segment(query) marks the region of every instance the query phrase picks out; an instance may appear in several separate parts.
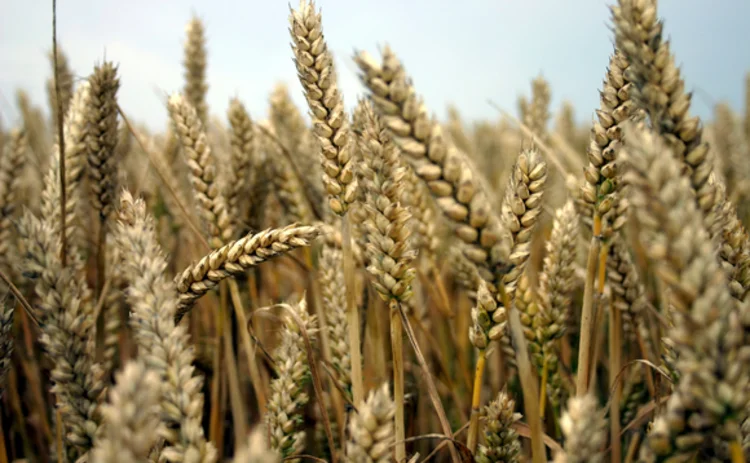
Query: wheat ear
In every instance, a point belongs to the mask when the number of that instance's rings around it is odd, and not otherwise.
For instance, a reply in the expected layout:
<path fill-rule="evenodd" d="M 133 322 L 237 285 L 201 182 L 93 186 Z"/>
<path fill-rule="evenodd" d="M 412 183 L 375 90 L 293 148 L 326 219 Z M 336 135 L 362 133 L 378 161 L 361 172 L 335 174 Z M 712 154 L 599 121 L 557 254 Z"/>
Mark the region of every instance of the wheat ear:
<path fill-rule="evenodd" d="M 304 450 L 306 432 L 301 425 L 303 409 L 310 400 L 305 388 L 310 384 L 311 376 L 302 330 L 306 331 L 311 343 L 315 343 L 315 337 L 317 330 L 317 318 L 308 313 L 305 298 L 293 305 L 283 304 L 284 308 L 294 314 L 282 314 L 284 322 L 280 343 L 272 355 L 276 365 L 277 378 L 271 381 L 271 395 L 269 399 L 266 420 L 271 438 L 271 448 L 278 452 L 285 458 L 299 454 Z M 302 323 L 302 327 L 297 325 L 298 320 Z M 296 463 L 298 459 L 288 460 Z"/>
<path fill-rule="evenodd" d="M 642 455 L 649 459 L 655 456 L 685 456 L 693 454 L 703 443 L 706 436 L 715 431 L 730 441 L 736 437 L 740 424 L 735 418 L 748 404 L 748 358 L 742 323 L 748 321 L 731 298 L 724 273 L 719 266 L 712 241 L 703 225 L 703 217 L 694 200 L 689 179 L 682 175 L 680 163 L 659 135 L 640 124 L 629 128 L 627 143 L 628 183 L 632 184 L 634 204 L 642 228 L 640 236 L 656 266 L 657 275 L 671 290 L 670 302 L 674 308 L 675 325 L 669 336 L 678 355 L 677 364 L 680 380 L 668 402 L 666 411 L 656 420 L 647 445 L 642 447 Z"/>
<path fill-rule="evenodd" d="M 194 374 L 194 355 L 185 326 L 175 326 L 174 320 L 178 304 L 175 286 L 166 276 L 167 261 L 158 243 L 153 218 L 147 214 L 145 204 L 142 199 L 134 199 L 128 190 L 124 190 L 120 196 L 119 223 L 115 234 L 122 257 L 123 270 L 129 283 L 128 300 L 131 307 L 131 324 L 139 349 L 139 355 L 148 367 L 158 372 L 162 382 L 161 415 L 166 426 L 162 435 L 168 445 L 161 450 L 160 457 L 170 462 L 194 461 L 204 463 L 213 463 L 216 459 L 216 451 L 211 443 L 206 441 L 202 425 L 203 399 L 201 391 L 203 378 Z"/>
<path fill-rule="evenodd" d="M 147 368 L 142 362 L 130 361 L 116 376 L 116 384 L 109 394 L 109 402 L 102 406 L 103 425 L 104 431 L 98 438 L 89 458 L 92 463 L 133 463 L 145 461 L 158 439 L 160 423 L 160 402 L 162 394 L 159 374 Z"/>
<path fill-rule="evenodd" d="M 569 400 L 567 408 L 561 420 L 560 425 L 565 437 L 564 452 L 560 452 L 555 455 L 554 463 L 599 463 L 604 461 L 601 449 L 606 441 L 607 422 L 602 411 L 597 408 L 596 398 L 589 394 L 579 397 L 575 397 Z"/>
<path fill-rule="evenodd" d="M 336 71 L 332 57 L 323 34 L 321 16 L 312 0 L 300 0 L 298 8 L 291 10 L 289 18 L 293 52 L 299 78 L 303 87 L 313 122 L 313 130 L 319 141 L 323 158 L 323 181 L 329 197 L 329 204 L 333 212 L 340 215 L 345 214 L 350 204 L 355 201 L 357 185 L 352 158 L 352 147 L 349 124 L 337 83 Z"/>
<path fill-rule="evenodd" d="M 13 318 L 15 299 L 6 300 L 0 301 L 0 398 L 2 397 L 6 386 L 6 380 L 7 374 L 11 365 L 11 358 L 14 346 L 14 342 L 12 332 Z"/>
<path fill-rule="evenodd" d="M 202 21 L 196 17 L 192 17 L 185 27 L 186 39 L 184 45 L 184 59 L 183 61 L 185 82 L 183 91 L 191 106 L 195 108 L 198 117 L 204 126 L 208 123 L 208 112 L 206 100 L 206 94 L 208 89 L 208 85 L 206 81 L 206 66 L 207 62 L 205 33 Z"/>
<path fill-rule="evenodd" d="M 484 432 L 485 438 L 485 445 L 480 445 L 476 459 L 477 463 L 519 463 L 521 456 L 521 446 L 519 437 L 513 426 L 522 418 L 520 413 L 515 412 L 515 403 L 505 391 L 500 391 L 496 399 L 492 401 L 484 408 L 485 428 Z"/>
<path fill-rule="evenodd" d="M 20 195 L 23 182 L 22 174 L 26 163 L 26 157 L 28 145 L 25 131 L 19 130 L 11 130 L 7 146 L 0 146 L 0 151 L 3 155 L 0 164 L 0 257 L 0 269 L 6 270 L 12 268 L 12 254 L 15 249 L 13 238 L 15 226 L 13 222 L 16 217 L 16 210 L 22 199 Z"/>
<path fill-rule="evenodd" d="M 320 233 L 314 226 L 300 226 L 293 224 L 283 228 L 275 229 L 268 229 L 255 234 L 249 234 L 242 238 L 223 246 L 200 259 L 197 263 L 189 266 L 179 275 L 175 279 L 178 296 L 178 304 L 175 316 L 178 323 L 194 304 L 196 300 L 215 287 L 225 278 L 242 274 L 248 269 L 256 266 L 269 259 L 288 252 L 296 248 L 308 246 Z"/>
<path fill-rule="evenodd" d="M 252 119 L 242 103 L 236 98 L 230 101 L 227 117 L 230 125 L 231 168 L 229 172 L 227 199 L 230 216 L 234 223 L 235 232 L 243 228 L 243 221 L 251 211 L 252 203 L 250 187 L 253 183 L 250 178 L 258 161 L 255 146 L 255 129 Z M 259 181 L 255 177 L 253 181 Z"/>
<path fill-rule="evenodd" d="M 49 217 L 42 222 L 26 210 L 19 222 L 19 234 L 25 242 L 27 248 L 24 275 L 35 279 L 35 291 L 39 298 L 36 309 L 43 328 L 41 340 L 47 355 L 55 362 L 51 374 L 53 384 L 52 389 L 59 410 L 64 420 L 66 442 L 71 457 L 85 455 L 91 448 L 99 425 L 98 400 L 104 385 L 96 379 L 98 377 L 89 344 L 91 338 L 93 309 L 91 305 L 90 291 L 84 282 L 76 276 L 76 271 L 82 264 L 71 259 L 69 267 L 63 268 L 60 258 L 60 239 Z"/>
<path fill-rule="evenodd" d="M 259 425 L 251 432 L 247 439 L 237 450 L 232 463 L 281 463 L 282 459 L 279 453 L 270 449 L 267 440 L 267 435 L 264 426 Z"/>
<path fill-rule="evenodd" d="M 395 437 L 393 420 L 395 411 L 394 403 L 390 396 L 387 383 L 371 391 L 363 404 L 359 408 L 357 412 L 352 412 L 349 423 L 349 438 L 347 444 L 347 463 L 384 463 L 392 461 L 391 448 Z"/>

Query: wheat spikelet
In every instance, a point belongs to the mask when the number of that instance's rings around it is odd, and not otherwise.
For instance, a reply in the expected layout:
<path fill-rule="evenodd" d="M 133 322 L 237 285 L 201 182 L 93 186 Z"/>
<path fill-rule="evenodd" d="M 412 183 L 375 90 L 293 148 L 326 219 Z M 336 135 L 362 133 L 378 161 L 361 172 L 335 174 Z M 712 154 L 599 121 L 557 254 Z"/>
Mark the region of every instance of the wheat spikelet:
<path fill-rule="evenodd" d="M 709 181 L 713 167 L 708 156 L 709 146 L 702 138 L 702 130 L 700 118 L 690 116 L 691 94 L 685 92 L 685 83 L 671 53 L 669 43 L 663 36 L 663 24 L 658 18 L 656 0 L 620 0 L 617 6 L 611 8 L 616 44 L 630 64 L 628 68 L 628 78 L 634 85 L 631 98 L 648 114 L 652 125 L 656 131 L 664 136 L 675 155 L 689 167 L 691 184 L 696 193 L 696 201 L 704 217 L 706 227 L 710 228 L 713 219 L 712 214 L 718 199 L 714 188 Z"/>
<path fill-rule="evenodd" d="M 191 171 L 190 179 L 193 186 L 193 193 L 204 220 L 204 224 L 209 234 L 209 244 L 215 249 L 219 248 L 231 239 L 232 235 L 231 219 L 227 210 L 226 200 L 222 194 L 216 181 L 216 161 L 211 152 L 203 126 L 195 110 L 182 95 L 174 94 L 169 98 L 168 107 L 175 130 L 179 136 L 187 164 Z"/>
<path fill-rule="evenodd" d="M 6 379 L 11 363 L 11 358 L 14 346 L 14 342 L 12 332 L 13 318 L 15 299 L 0 301 L 0 398 L 2 398 L 6 385 Z"/>
<path fill-rule="evenodd" d="M 384 463 L 392 461 L 391 452 L 391 446 L 394 440 L 394 419 L 395 407 L 390 395 L 387 382 L 376 389 L 371 391 L 364 403 L 360 405 L 358 412 L 352 412 L 349 423 L 349 439 L 346 444 L 347 450 L 347 455 L 344 461 L 348 463 Z"/>
<path fill-rule="evenodd" d="M 213 251 L 194 264 L 189 266 L 179 275 L 175 279 L 178 295 L 178 305 L 175 315 L 177 323 L 187 313 L 197 300 L 207 292 L 218 285 L 221 280 L 244 273 L 249 268 L 254 267 L 269 259 L 288 252 L 296 248 L 308 246 L 319 234 L 319 230 L 311 226 L 300 226 L 293 224 L 283 228 L 275 229 L 268 229 L 255 234 L 249 234 L 242 238 L 231 242 Z"/>
<path fill-rule="evenodd" d="M 331 356 L 331 361 L 334 368 L 339 386 L 345 391 L 349 391 L 351 387 L 351 360 L 348 333 L 348 321 L 346 315 L 346 304 L 343 268 L 343 255 L 341 249 L 326 242 L 321 250 L 320 259 L 320 271 L 319 275 L 322 300 L 325 312 Z"/>
<path fill-rule="evenodd" d="M 85 139 L 91 189 L 93 193 L 93 204 L 100 217 L 102 223 L 106 223 L 106 219 L 111 213 L 116 203 L 114 197 L 116 192 L 117 166 L 115 156 L 115 150 L 118 140 L 117 111 L 117 92 L 119 88 L 119 81 L 116 67 L 110 62 L 106 62 L 100 66 L 97 66 L 88 81 L 90 86 L 88 104 L 86 110 L 86 116 L 88 128 Z"/>
<path fill-rule="evenodd" d="M 451 223 L 457 236 L 466 244 L 465 255 L 480 270 L 480 276 L 489 282 L 494 282 L 496 273 L 504 264 L 504 256 L 507 250 L 501 249 L 500 224 L 498 217 L 494 214 L 487 195 L 468 163 L 445 138 L 439 125 L 428 117 L 427 110 L 410 83 L 403 67 L 389 47 L 383 49 L 383 60 L 379 64 L 366 52 L 356 54 L 355 60 L 360 69 L 360 78 L 371 93 L 371 99 L 389 135 L 419 177 L 426 183 L 442 212 Z"/>
<path fill-rule="evenodd" d="M 83 252 L 86 248 L 80 222 L 84 216 L 84 208 L 83 178 L 85 174 L 86 160 L 87 114 L 90 95 L 90 85 L 86 81 L 78 86 L 73 97 L 65 122 L 64 131 L 65 151 L 64 155 L 65 161 L 66 215 L 65 219 L 67 239 L 66 253 L 70 255 L 77 255 Z M 49 167 L 45 179 L 41 200 L 41 216 L 48 220 L 54 228 L 53 233 L 59 235 L 62 221 L 60 215 L 60 204 L 61 200 L 59 160 L 57 146 L 49 156 Z"/>
<path fill-rule="evenodd" d="M 409 212 L 400 202 L 403 194 L 402 183 L 404 178 L 405 166 L 399 164 L 398 151 L 389 139 L 369 104 L 364 103 L 365 120 L 363 133 L 357 134 L 361 139 L 363 160 L 361 173 L 361 183 L 366 196 L 363 206 L 366 218 L 364 223 L 365 253 L 368 262 L 367 269 L 373 277 L 373 285 L 384 300 L 395 299 L 402 302 L 407 301 L 412 295 L 411 283 L 415 276 L 412 263 L 416 255 L 410 246 L 408 221 L 412 218 Z"/>
<path fill-rule="evenodd" d="M 555 454 L 554 463 L 598 463 L 604 461 L 601 453 L 602 447 L 606 441 L 607 422 L 603 414 L 598 408 L 595 397 L 590 395 L 576 397 L 569 400 L 567 409 L 559 422 L 565 438 L 564 452 Z"/>
<path fill-rule="evenodd" d="M 11 268 L 11 264 L 14 259 L 12 254 L 16 252 L 16 246 L 14 246 L 14 221 L 16 217 L 16 209 L 20 205 L 23 179 L 22 173 L 26 164 L 26 158 L 28 145 L 25 132 L 21 130 L 11 130 L 9 143 L 4 147 L 0 147 L 0 152 L 4 153 L 1 159 L 0 168 L 0 268 L 7 272 Z M 15 279 L 16 275 L 10 273 L 11 278 Z"/>
<path fill-rule="evenodd" d="M 119 248 L 114 238 L 108 236 L 105 244 L 106 250 L 105 274 L 110 281 L 109 289 L 103 294 L 102 317 L 104 321 L 103 350 L 100 362 L 101 373 L 105 379 L 110 378 L 118 363 L 118 356 L 121 330 L 125 328 L 122 318 L 127 309 L 126 293 L 127 283 L 124 273 L 120 267 L 122 259 Z"/>
<path fill-rule="evenodd" d="M 531 251 L 531 242 L 538 218 L 542 211 L 542 202 L 547 175 L 547 164 L 536 149 L 530 149 L 520 153 L 513 168 L 505 193 L 502 204 L 501 215 L 504 225 L 510 236 L 510 254 L 508 258 L 510 265 L 508 269 L 502 276 L 501 281 L 508 295 L 512 297 L 515 291 L 517 282 L 524 271 Z M 499 324 L 504 322 L 507 316 L 505 307 L 500 305 L 493 315 L 493 321 Z M 510 340 L 506 333 L 502 342 L 508 345 Z M 503 333 L 495 333 L 501 337 Z M 491 339 L 501 339 L 497 337 Z"/>
<path fill-rule="evenodd" d="M 524 116 L 523 121 L 535 135 L 539 137 L 545 144 L 548 138 L 547 127 L 550 116 L 549 112 L 549 108 L 551 97 L 549 83 L 543 76 L 539 75 L 532 82 L 532 97 Z"/>
<path fill-rule="evenodd" d="M 355 201 L 357 185 L 352 160 L 352 145 L 350 141 L 349 125 L 340 93 L 337 84 L 336 70 L 322 31 L 321 14 L 315 11 L 315 3 L 311 0 L 300 0 L 298 8 L 291 11 L 289 19 L 295 62 L 299 78 L 304 90 L 313 123 L 313 129 L 319 140 L 323 157 L 323 181 L 329 197 L 329 204 L 333 212 L 340 215 L 345 214 L 350 204 Z"/>
<path fill-rule="evenodd" d="M 617 229 L 624 217 L 618 216 L 615 204 L 619 187 L 617 156 L 622 144 L 622 131 L 621 124 L 633 115 L 635 106 L 631 99 L 632 85 L 628 78 L 629 63 L 626 57 L 618 48 L 611 57 L 600 95 L 600 106 L 596 113 L 597 117 L 591 129 L 587 151 L 588 160 L 580 197 L 589 204 L 593 211 L 602 216 L 609 215 L 609 222 L 604 232 L 605 236 L 612 234 L 610 226 Z"/>
<path fill-rule="evenodd" d="M 145 461 L 158 439 L 160 422 L 159 415 L 160 410 L 161 388 L 159 375 L 154 371 L 147 369 L 144 364 L 136 361 L 130 361 L 116 377 L 116 384 L 109 394 L 109 403 L 102 405 L 102 411 L 104 433 L 98 437 L 90 458 L 91 463 L 133 463 Z"/>
<path fill-rule="evenodd" d="M 64 117 L 67 114 L 70 103 L 74 93 L 74 77 L 69 65 L 67 56 L 58 45 L 57 50 L 57 83 L 59 88 L 62 113 Z M 47 91 L 52 123 L 56 127 L 58 114 L 58 102 L 55 85 L 55 78 L 53 77 L 47 80 Z M 50 52 L 48 56 L 53 69 L 54 76 L 54 53 Z"/>
<path fill-rule="evenodd" d="M 251 175 L 256 175 L 255 167 L 258 161 L 255 146 L 255 130 L 253 122 L 245 107 L 238 99 L 234 98 L 230 102 L 227 115 L 230 125 L 231 168 L 229 172 L 227 199 L 230 216 L 234 222 L 234 228 L 238 230 L 242 229 L 242 221 L 247 217 L 251 210 L 250 187 L 258 181 L 257 177 L 251 180 Z"/>
<path fill-rule="evenodd" d="M 288 314 L 284 318 L 284 328 L 281 333 L 281 340 L 273 355 L 276 366 L 277 378 L 271 381 L 271 395 L 268 401 L 266 421 L 271 437 L 271 448 L 280 453 L 284 458 L 300 454 L 304 450 L 306 432 L 301 424 L 303 410 L 309 399 L 306 389 L 312 379 L 308 363 L 304 340 L 300 328 L 304 328 L 310 338 L 310 342 L 314 344 L 317 330 L 317 321 L 315 316 L 309 315 L 304 297 L 299 303 L 292 305 L 284 304 L 285 309 L 293 312 L 296 318 Z M 302 323 L 304 327 L 297 326 L 297 319 Z"/>
<path fill-rule="evenodd" d="M 158 243 L 153 218 L 147 214 L 143 200 L 133 198 L 129 191 L 125 190 L 120 194 L 119 222 L 115 235 L 121 251 L 123 270 L 129 283 L 128 300 L 131 307 L 131 324 L 139 349 L 139 356 L 148 368 L 157 372 L 162 382 L 161 416 L 165 426 L 162 435 L 167 445 L 161 451 L 160 458 L 170 462 L 191 461 L 205 463 L 213 463 L 216 459 L 216 452 L 212 444 L 205 440 L 202 425 L 203 399 L 201 391 L 203 378 L 193 374 L 194 353 L 185 327 L 173 324 L 178 302 L 174 285 L 165 275 L 167 263 Z"/>
<path fill-rule="evenodd" d="M 624 331 L 631 339 L 635 339 L 636 331 L 636 325 L 641 322 L 639 318 L 646 303 L 643 286 L 632 258 L 623 238 L 616 234 L 609 243 L 609 253 L 607 261 L 607 280 L 612 291 L 613 303 L 621 312 Z"/>
<path fill-rule="evenodd" d="M 281 463 L 281 456 L 276 452 L 269 449 L 266 437 L 264 426 L 259 425 L 252 431 L 245 442 L 237 451 L 232 461 L 235 463 Z"/>
<path fill-rule="evenodd" d="M 46 163 L 51 147 L 46 121 L 39 107 L 32 106 L 27 93 L 20 88 L 16 94 L 17 105 L 23 119 L 23 129 L 27 136 L 29 146 L 36 160 L 39 164 L 39 172 L 44 172 L 46 168 Z M 6 144 L 7 142 L 7 133 L 6 135 Z"/>
<path fill-rule="evenodd" d="M 720 198 L 716 211 L 717 219 L 713 225 L 712 235 L 720 237 L 719 255 L 721 264 L 729 277 L 729 288 L 732 296 L 739 300 L 744 300 L 750 290 L 750 238 L 737 213 L 735 206 L 726 198 L 724 184 L 716 183 L 717 191 Z"/>
<path fill-rule="evenodd" d="M 208 122 L 206 95 L 208 88 L 206 81 L 206 48 L 204 28 L 202 21 L 198 17 L 193 17 L 187 24 L 185 28 L 186 39 L 184 45 L 184 58 L 183 62 L 185 83 L 183 92 L 192 107 L 194 107 L 198 117 L 205 127 Z"/>
<path fill-rule="evenodd" d="M 412 216 L 412 239 L 414 243 L 414 248 L 429 262 L 435 260 L 437 251 L 439 244 L 437 218 L 434 211 L 432 200 L 425 186 L 410 167 L 404 170 L 403 192 L 402 202 L 407 206 Z"/>
<path fill-rule="evenodd" d="M 500 391 L 496 399 L 491 402 L 484 408 L 485 426 L 485 445 L 480 445 L 476 459 L 477 463 L 519 463 L 521 459 L 521 446 L 519 438 L 513 427 L 521 418 L 521 414 L 515 412 L 515 403 L 505 391 Z"/>
<path fill-rule="evenodd" d="M 550 238 L 546 244 L 547 252 L 539 279 L 539 299 L 536 310 L 525 313 L 530 317 L 528 326 L 532 335 L 529 339 L 529 347 L 541 372 L 546 365 L 548 369 L 548 391 L 552 405 L 557 406 L 562 395 L 562 382 L 558 370 L 559 354 L 556 342 L 564 333 L 568 322 L 572 294 L 575 284 L 574 267 L 576 256 L 576 248 L 578 237 L 578 218 L 572 201 L 568 200 L 556 213 Z"/>

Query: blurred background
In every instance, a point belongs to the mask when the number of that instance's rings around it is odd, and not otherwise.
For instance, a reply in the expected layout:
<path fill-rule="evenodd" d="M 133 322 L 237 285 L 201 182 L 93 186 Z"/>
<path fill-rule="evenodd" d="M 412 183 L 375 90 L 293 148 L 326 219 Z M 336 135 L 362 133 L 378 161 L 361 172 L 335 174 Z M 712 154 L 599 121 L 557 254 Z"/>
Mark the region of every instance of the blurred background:
<path fill-rule="evenodd" d="M 442 119 L 449 103 L 454 103 L 465 120 L 495 118 L 497 112 L 486 102 L 490 99 L 515 114 L 517 96 L 528 93 L 531 79 L 541 73 L 551 84 L 553 114 L 564 99 L 574 104 L 577 121 L 587 123 L 599 101 L 597 93 L 612 49 L 608 2 L 599 0 L 475 0 L 453 1 L 407 0 L 320 0 L 316 3 L 324 12 L 325 33 L 340 70 L 339 78 L 347 106 L 354 105 L 361 90 L 351 58 L 355 48 L 374 52 L 386 42 L 399 54 L 427 103 Z M 161 131 L 168 124 L 164 96 L 181 88 L 183 27 L 194 13 L 205 21 L 208 44 L 208 107 L 221 118 L 231 96 L 240 96 L 255 118 L 265 117 L 268 95 L 277 81 L 287 82 L 296 103 L 303 105 L 303 95 L 295 74 L 287 26 L 289 3 L 285 0 L 220 1 L 216 0 L 132 0 L 127 2 L 70 0 L 58 1 L 58 40 L 77 76 L 89 75 L 93 64 L 106 58 L 120 64 L 121 87 L 119 97 L 124 110 L 153 130 Z M 750 49 L 745 28 L 750 12 L 749 0 L 662 0 L 659 8 L 689 88 L 695 92 L 693 113 L 707 119 L 712 115 L 712 103 L 723 100 L 739 111 L 743 105 L 744 74 L 750 69 Z M 18 87 L 27 91 L 33 103 L 47 110 L 45 82 L 52 70 L 48 59 L 52 30 L 51 0 L 0 0 L 0 114 L 6 127 L 19 118 L 14 94 Z"/>

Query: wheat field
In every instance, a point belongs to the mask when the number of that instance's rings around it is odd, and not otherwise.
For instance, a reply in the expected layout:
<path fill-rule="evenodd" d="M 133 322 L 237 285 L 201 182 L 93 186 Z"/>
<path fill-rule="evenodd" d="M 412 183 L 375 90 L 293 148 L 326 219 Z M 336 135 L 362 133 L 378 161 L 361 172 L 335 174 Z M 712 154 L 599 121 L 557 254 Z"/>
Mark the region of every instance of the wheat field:
<path fill-rule="evenodd" d="M 15 94 L 20 120 L 0 131 L 0 462 L 169 463 L 352 462 L 556 462 L 750 462 L 750 206 L 750 74 L 746 75 L 744 115 L 719 102 L 705 122 L 691 113 L 691 95 L 667 39 L 669 19 L 661 17 L 656 0 L 611 0 L 609 21 L 612 49 L 597 95 L 599 107 L 549 109 L 554 82 L 535 77 L 514 111 L 493 120 L 468 121 L 452 106 L 445 120 L 437 119 L 393 47 L 352 52 L 353 69 L 337 69 L 324 34 L 325 18 L 313 0 L 300 0 L 288 13 L 290 51 L 306 106 L 298 106 L 284 83 L 268 90 L 268 118 L 254 117 L 238 95 L 223 108 L 208 108 L 206 24 L 194 16 L 184 30 L 184 87 L 164 98 L 170 128 L 157 134 L 120 108 L 118 63 L 104 60 L 84 70 L 70 68 L 65 50 L 54 41 L 50 57 L 47 116 L 20 87 Z M 363 87 L 362 95 L 343 95 L 337 79 L 354 71 Z M 576 123 L 574 111 L 594 115 L 590 124 Z"/>

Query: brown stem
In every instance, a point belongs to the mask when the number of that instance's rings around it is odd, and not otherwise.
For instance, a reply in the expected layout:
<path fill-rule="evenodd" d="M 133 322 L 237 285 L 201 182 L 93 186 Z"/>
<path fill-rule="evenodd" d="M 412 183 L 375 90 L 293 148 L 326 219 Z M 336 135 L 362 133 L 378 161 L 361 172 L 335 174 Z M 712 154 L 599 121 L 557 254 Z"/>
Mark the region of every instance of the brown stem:
<path fill-rule="evenodd" d="M 401 463 L 406 460 L 405 433 L 404 384 L 403 334 L 403 327 L 399 315 L 400 311 L 399 306 L 399 302 L 392 298 L 389 304 L 390 312 L 391 340 L 393 372 L 393 382 L 394 398 L 396 409 L 394 418 L 396 447 L 395 448 L 395 456 L 396 462 Z"/>
<path fill-rule="evenodd" d="M 621 369 L 621 315 L 620 311 L 615 304 L 610 304 L 609 339 L 610 382 L 615 382 L 611 386 L 614 390 L 610 412 L 611 438 L 611 463 L 620 463 L 622 456 L 622 443 L 620 435 L 620 402 L 622 391 L 622 382 L 617 380 L 616 376 Z"/>
<path fill-rule="evenodd" d="M 264 383 L 261 379 L 256 362 L 255 350 L 248 331 L 248 322 L 240 296 L 238 285 L 234 279 L 229 279 L 229 287 L 233 305 L 240 329 L 241 341 L 246 352 L 248 364 L 248 368 L 251 378 L 252 385 L 256 396 L 258 409 L 260 416 L 265 416 L 266 394 L 264 387 Z"/>
<path fill-rule="evenodd" d="M 478 354 L 474 379 L 472 398 L 472 404 L 469 430 L 467 440 L 467 446 L 472 453 L 475 453 L 478 438 L 479 424 L 479 419 L 481 400 L 482 381 L 484 373 L 486 361 L 486 349 L 479 349 Z"/>
<path fill-rule="evenodd" d="M 423 354 L 416 340 L 413 329 L 400 304 L 398 306 L 399 311 L 405 331 L 414 351 L 426 382 L 429 395 L 439 419 L 442 430 L 446 437 L 452 440 L 453 436 L 452 430 L 443 406 L 433 378 Z M 454 444 L 450 444 L 451 457 L 455 463 L 461 462 Z"/>
<path fill-rule="evenodd" d="M 53 0 L 53 56 L 54 78 L 56 100 L 57 112 L 57 129 L 59 153 L 60 185 L 61 197 L 60 201 L 61 221 L 61 241 L 60 258 L 62 267 L 65 268 L 67 263 L 66 244 L 66 204 L 67 200 L 66 183 L 65 152 L 65 146 L 63 126 L 63 121 L 64 117 L 62 100 L 60 92 L 58 62 L 57 37 L 57 15 L 56 0 Z"/>
<path fill-rule="evenodd" d="M 591 343 L 593 334 L 594 322 L 594 313 L 593 309 L 594 295 L 594 288 L 597 266 L 597 259 L 601 245 L 601 240 L 599 235 L 601 232 L 601 217 L 596 213 L 594 217 L 593 234 L 588 255 L 582 312 L 581 317 L 580 336 L 578 366 L 576 389 L 577 396 L 581 397 L 586 394 L 588 390 L 589 372 L 591 360 Z"/>
<path fill-rule="evenodd" d="M 346 214 L 342 219 L 342 242 L 343 266 L 345 281 L 348 325 L 351 354 L 351 374 L 353 403 L 358 407 L 364 399 L 364 391 L 362 371 L 360 332 L 360 316 L 356 301 L 356 288 L 355 281 L 354 258 L 353 254 L 350 217 Z"/>

